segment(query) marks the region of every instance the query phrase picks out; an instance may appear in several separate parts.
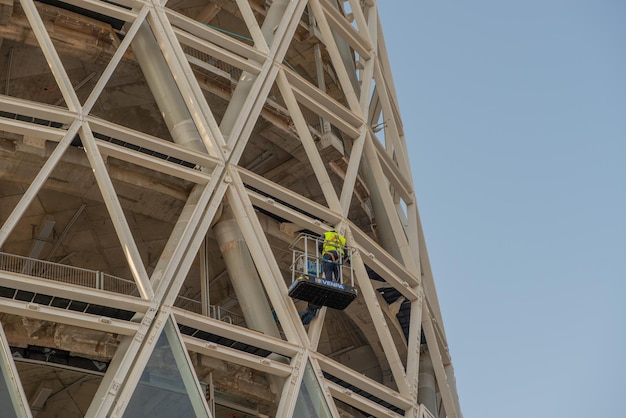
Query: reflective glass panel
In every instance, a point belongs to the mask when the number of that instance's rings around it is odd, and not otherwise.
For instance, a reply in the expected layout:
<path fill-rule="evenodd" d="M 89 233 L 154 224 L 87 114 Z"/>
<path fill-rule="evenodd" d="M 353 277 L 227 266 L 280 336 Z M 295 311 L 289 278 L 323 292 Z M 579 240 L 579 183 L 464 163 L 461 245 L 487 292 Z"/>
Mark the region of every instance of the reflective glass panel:
<path fill-rule="evenodd" d="M 2 369 L 2 377 L 0 380 L 0 405 L 2 405 L 3 412 L 3 416 L 6 416 L 8 418 L 18 418 L 14 410 L 11 406 L 13 403 L 12 398 L 9 392 L 9 388 L 6 381 L 7 377 L 3 366 Z"/>
<path fill-rule="evenodd" d="M 300 418 L 332 418 L 332 416 L 312 367 L 308 361 L 305 369 L 293 416 Z"/>
<path fill-rule="evenodd" d="M 140 380 L 124 413 L 124 417 L 131 418 L 182 418 L 209 417 L 204 405 L 199 385 L 196 381 L 187 360 L 177 333 L 170 319 L 158 340 Z"/>
<path fill-rule="evenodd" d="M 0 409 L 0 416 L 8 418 L 20 418 L 28 416 L 24 408 L 24 404 L 21 400 L 20 391 L 18 387 L 19 378 L 15 372 L 13 362 L 4 333 L 0 324 Z"/>

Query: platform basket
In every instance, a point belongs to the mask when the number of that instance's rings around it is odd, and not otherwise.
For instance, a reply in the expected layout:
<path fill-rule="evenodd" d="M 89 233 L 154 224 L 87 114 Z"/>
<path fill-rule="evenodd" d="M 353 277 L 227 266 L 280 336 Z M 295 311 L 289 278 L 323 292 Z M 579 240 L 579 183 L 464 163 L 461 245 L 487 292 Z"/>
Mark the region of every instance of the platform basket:
<path fill-rule="evenodd" d="M 293 298 L 306 301 L 314 305 L 323 306 L 327 306 L 334 309 L 343 310 L 357 297 L 357 290 L 353 287 L 344 284 L 332 282 L 316 277 L 303 277 L 294 281 L 289 288 L 289 296 Z"/>

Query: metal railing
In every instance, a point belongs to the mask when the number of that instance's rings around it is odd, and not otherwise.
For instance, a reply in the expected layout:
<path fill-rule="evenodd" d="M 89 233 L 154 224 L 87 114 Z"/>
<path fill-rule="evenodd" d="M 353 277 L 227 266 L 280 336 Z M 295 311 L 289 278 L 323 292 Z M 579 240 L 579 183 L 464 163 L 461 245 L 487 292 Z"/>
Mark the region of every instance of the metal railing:
<path fill-rule="evenodd" d="M 10 254 L 0 252 L 0 270 L 42 278 L 63 283 L 86 287 L 101 290 L 105 290 L 128 295 L 135 293 L 137 289 L 135 282 L 101 272 L 82 268 L 76 267 Z"/>
<path fill-rule="evenodd" d="M 245 320 L 243 316 L 228 310 L 216 305 L 210 305 L 210 317 L 222 321 L 227 322 L 233 325 L 241 326 L 245 326 Z"/>
<path fill-rule="evenodd" d="M 290 268 L 292 275 L 292 282 L 304 277 L 316 277 L 321 278 L 323 275 L 323 265 L 326 263 L 336 264 L 339 272 L 340 283 L 349 285 L 354 287 L 354 272 L 350 262 L 353 253 L 355 248 L 347 246 L 344 249 L 344 253 L 339 260 L 335 262 L 324 259 L 321 248 L 324 240 L 323 237 L 315 236 L 304 233 L 300 233 L 290 246 L 292 253 L 292 264 Z M 327 281 L 331 278 L 325 278 Z"/>
<path fill-rule="evenodd" d="M 138 290 L 135 282 L 102 272 L 76 267 L 0 252 L 0 270 L 16 273 L 79 286 L 127 295 L 138 296 Z M 215 305 L 210 305 L 208 315 L 215 319 L 239 326 L 245 326 L 245 321 L 242 315 L 227 310 Z M 197 300 L 178 295 L 173 306 L 195 313 L 202 314 L 202 302 Z"/>

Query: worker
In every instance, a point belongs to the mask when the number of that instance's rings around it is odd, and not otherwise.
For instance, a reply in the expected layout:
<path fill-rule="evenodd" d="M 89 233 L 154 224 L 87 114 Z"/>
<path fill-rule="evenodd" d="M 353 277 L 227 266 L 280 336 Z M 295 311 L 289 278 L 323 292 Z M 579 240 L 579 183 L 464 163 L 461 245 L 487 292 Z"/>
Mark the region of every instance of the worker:
<path fill-rule="evenodd" d="M 346 244 L 346 238 L 343 236 L 333 228 L 329 231 L 325 232 L 322 248 L 323 269 L 325 280 L 336 282 L 341 282 L 340 266 L 344 255 L 344 251 Z"/>
<path fill-rule="evenodd" d="M 312 303 L 307 303 L 307 307 L 305 312 L 299 312 L 300 317 L 303 324 L 304 325 L 308 325 L 311 321 L 316 315 L 320 307 L 321 306 L 310 304 Z"/>

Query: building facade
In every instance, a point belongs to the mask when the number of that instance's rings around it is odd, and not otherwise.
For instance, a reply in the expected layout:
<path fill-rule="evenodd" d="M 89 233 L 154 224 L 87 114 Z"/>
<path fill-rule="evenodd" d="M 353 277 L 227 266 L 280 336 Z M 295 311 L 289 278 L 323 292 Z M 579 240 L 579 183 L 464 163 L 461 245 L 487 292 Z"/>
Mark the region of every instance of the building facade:
<path fill-rule="evenodd" d="M 114 0 L 0 0 L 0 367 L 0 399 L 5 417 L 371 417 L 461 417 L 453 370 L 417 208 L 402 123 L 375 0 Z M 316 238 L 334 227 L 346 238 L 347 246 L 340 268 L 343 283 L 330 285 L 322 280 L 322 251 Z M 346 288 L 357 295 L 339 308 L 330 301 Z M 310 287 L 297 294 L 291 291 L 305 281 Z"/>

